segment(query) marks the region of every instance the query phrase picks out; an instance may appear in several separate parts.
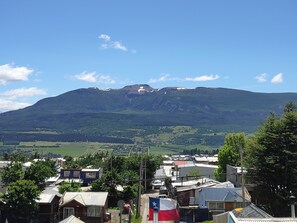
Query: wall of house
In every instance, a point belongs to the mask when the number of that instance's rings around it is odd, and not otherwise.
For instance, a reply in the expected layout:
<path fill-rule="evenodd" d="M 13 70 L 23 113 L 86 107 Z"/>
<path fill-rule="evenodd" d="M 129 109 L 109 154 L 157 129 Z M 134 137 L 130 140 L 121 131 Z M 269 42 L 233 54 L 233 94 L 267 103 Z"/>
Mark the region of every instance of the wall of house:
<path fill-rule="evenodd" d="M 74 179 L 72 178 L 80 179 L 80 174 L 81 170 L 79 169 L 61 169 L 60 174 L 60 178 L 65 179 Z M 77 175 L 73 174 L 77 171 L 79 171 L 79 174 Z M 68 171 L 69 171 L 69 175 L 67 176 Z"/>
<path fill-rule="evenodd" d="M 59 218 L 59 204 L 60 198 L 59 196 L 55 196 L 55 197 L 52 201 L 52 203 L 44 204 L 39 204 L 39 208 L 38 215 L 39 222 L 46 223 L 54 223 L 58 222 Z"/>
<path fill-rule="evenodd" d="M 237 174 L 237 169 L 234 167 L 227 164 L 226 169 L 226 180 L 229 181 L 235 185 L 235 187 L 240 187 L 241 185 L 241 174 Z"/>

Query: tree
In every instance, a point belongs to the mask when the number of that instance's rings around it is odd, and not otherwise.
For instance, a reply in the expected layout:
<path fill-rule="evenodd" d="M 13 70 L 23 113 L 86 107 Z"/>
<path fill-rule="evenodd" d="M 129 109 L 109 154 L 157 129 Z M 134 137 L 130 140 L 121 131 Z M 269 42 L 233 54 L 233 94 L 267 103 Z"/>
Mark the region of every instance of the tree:
<path fill-rule="evenodd" d="M 246 138 L 244 134 L 245 133 L 231 133 L 225 136 L 225 142 L 223 146 L 220 150 L 218 154 L 218 169 L 216 169 L 215 174 L 216 179 L 220 181 L 225 181 L 226 179 L 226 165 L 228 164 L 233 166 L 237 166 L 240 165 L 240 150 L 245 148 L 246 144 Z"/>
<path fill-rule="evenodd" d="M 254 191 L 254 199 L 266 209 L 270 213 L 276 216 L 288 216 L 289 212 L 288 203 L 288 199 L 292 192 L 296 197 L 297 193 L 297 161 L 297 118 L 296 105 L 292 103 L 289 103 L 285 106 L 283 115 L 278 116 L 274 114 L 270 114 L 266 120 L 255 134 L 249 140 L 246 152 L 246 159 L 245 161 L 248 168 L 248 172 L 247 177 L 257 185 Z"/>
<path fill-rule="evenodd" d="M 26 220 L 28 222 L 30 222 L 30 219 L 33 219 L 35 215 L 38 208 L 38 204 L 36 201 L 40 195 L 40 191 L 34 181 L 26 180 L 20 180 L 11 183 L 7 189 L 7 193 L 4 194 L 2 200 L 3 198 L 4 207 L 7 212 L 9 217 L 8 222 L 18 222 Z"/>
<path fill-rule="evenodd" d="M 70 182 L 72 183 L 64 183 L 59 186 L 58 185 L 58 189 L 60 194 L 64 194 L 64 192 L 78 192 L 82 191 L 80 185 L 80 183 Z"/>
<path fill-rule="evenodd" d="M 44 182 L 46 178 L 53 176 L 56 174 L 56 171 L 53 161 L 48 160 L 46 161 L 38 161 L 34 163 L 26 170 L 24 175 L 24 179 L 34 181 L 41 189 L 44 185 Z"/>
<path fill-rule="evenodd" d="M 102 175 L 101 178 L 96 180 L 91 183 L 91 191 L 95 191 L 96 192 L 101 191 L 108 192 L 109 195 L 108 202 L 110 206 L 115 206 L 120 196 L 119 192 L 117 190 L 117 185 L 123 185 L 123 181 L 120 175 L 121 174 L 114 170 L 112 170 Z"/>
<path fill-rule="evenodd" d="M 4 185 L 6 186 L 13 182 L 15 182 L 23 178 L 23 174 L 22 165 L 20 162 L 11 162 L 10 164 L 5 167 L 1 173 L 1 179 Z"/>
<path fill-rule="evenodd" d="M 137 197 L 138 191 L 138 185 L 134 184 L 136 185 L 131 186 L 131 185 L 126 186 L 124 189 L 123 193 L 122 197 L 123 195 L 123 200 L 127 202 L 128 202 Z"/>

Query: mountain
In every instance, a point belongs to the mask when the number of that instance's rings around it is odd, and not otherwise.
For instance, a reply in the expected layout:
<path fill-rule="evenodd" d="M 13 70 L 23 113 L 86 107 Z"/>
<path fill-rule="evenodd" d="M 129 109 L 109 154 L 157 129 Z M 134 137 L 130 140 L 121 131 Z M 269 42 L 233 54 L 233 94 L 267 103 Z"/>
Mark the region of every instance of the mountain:
<path fill-rule="evenodd" d="M 297 93 L 259 93 L 240 90 L 221 88 L 206 88 L 200 87 L 193 89 L 188 89 L 173 87 L 158 89 L 154 89 L 147 85 L 133 85 L 118 89 L 101 90 L 96 88 L 79 89 L 67 92 L 58 96 L 46 98 L 29 107 L 14 111 L 7 112 L 0 114 L 0 124 L 1 128 L 0 132 L 7 133 L 37 131 L 51 131 L 67 133 L 75 133 L 80 132 L 88 134 L 98 134 L 106 136 L 123 137 L 130 137 L 136 134 L 142 134 L 143 130 L 147 132 L 166 126 L 191 126 L 195 128 L 221 129 L 225 131 L 242 131 L 251 132 L 255 130 L 270 112 L 280 113 L 284 105 L 290 101 L 297 102 Z"/>

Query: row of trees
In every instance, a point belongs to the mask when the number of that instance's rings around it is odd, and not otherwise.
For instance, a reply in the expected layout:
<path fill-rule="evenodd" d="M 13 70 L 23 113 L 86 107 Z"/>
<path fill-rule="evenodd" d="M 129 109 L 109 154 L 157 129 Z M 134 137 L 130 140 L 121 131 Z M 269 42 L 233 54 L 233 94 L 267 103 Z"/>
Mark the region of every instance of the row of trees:
<path fill-rule="evenodd" d="M 237 133 L 226 135 L 224 146 L 220 149 L 219 156 L 219 166 L 215 173 L 216 178 L 221 181 L 226 180 L 226 164 L 237 166 L 241 165 L 240 152 L 242 148 L 243 156 L 243 164 L 247 171 L 245 178 L 256 185 L 253 194 L 253 200 L 259 205 L 263 207 L 266 211 L 275 216 L 289 216 L 289 210 L 288 205 L 290 196 L 297 196 L 297 108 L 296 104 L 290 102 L 285 107 L 282 115 L 270 114 L 268 117 L 253 135 L 247 136 L 242 133 Z"/>

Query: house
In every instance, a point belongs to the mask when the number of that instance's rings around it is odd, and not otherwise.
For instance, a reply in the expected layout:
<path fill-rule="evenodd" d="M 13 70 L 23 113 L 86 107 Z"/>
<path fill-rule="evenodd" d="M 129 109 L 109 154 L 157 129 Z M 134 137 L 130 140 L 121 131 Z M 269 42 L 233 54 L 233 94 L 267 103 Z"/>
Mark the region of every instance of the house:
<path fill-rule="evenodd" d="M 215 170 L 219 167 L 216 165 L 204 164 L 196 163 L 188 161 L 180 162 L 182 161 L 175 161 L 175 171 L 177 172 L 176 177 L 177 181 L 181 181 L 192 178 L 191 177 L 191 173 L 194 171 L 198 171 L 200 176 L 202 176 L 214 179 L 214 174 Z"/>
<path fill-rule="evenodd" d="M 200 208 L 199 203 L 198 197 L 200 191 L 204 188 L 212 187 L 221 188 L 234 188 L 234 185 L 229 182 L 220 183 L 220 182 L 207 178 L 202 178 L 202 179 L 187 181 L 179 183 L 175 182 L 170 185 L 174 187 L 174 196 L 177 200 L 179 205 L 179 210 L 181 221 L 186 222 L 201 222 L 209 219 L 209 210 L 206 208 Z"/>
<path fill-rule="evenodd" d="M 272 218 L 272 216 L 267 213 L 255 205 L 256 204 L 251 203 L 251 204 L 243 208 L 239 208 L 232 210 L 232 212 L 236 218 L 254 218 L 252 219 L 261 218 Z M 227 212 L 217 215 L 213 215 L 213 222 L 216 223 L 228 223 L 228 220 L 229 212 Z"/>
<path fill-rule="evenodd" d="M 189 206 L 198 205 L 198 199 L 195 199 L 196 191 L 201 189 L 203 187 L 212 187 L 217 185 L 221 183 L 208 178 L 200 178 L 202 179 L 193 180 L 182 182 L 175 182 L 171 183 L 171 185 L 170 189 L 174 188 L 176 194 L 177 200 L 180 206 Z"/>
<path fill-rule="evenodd" d="M 265 223 L 297 223 L 297 218 L 285 218 L 267 217 L 262 218 L 240 217 L 236 217 L 236 213 L 230 212 L 228 214 L 228 223 L 260 223 L 258 222 Z"/>
<path fill-rule="evenodd" d="M 219 214 L 224 212 L 234 210 L 232 209 L 243 207 L 250 203 L 251 199 L 250 195 L 246 189 L 244 189 L 244 198 L 242 195 L 242 188 L 225 188 L 213 187 L 210 187 L 206 188 L 201 188 L 201 190 L 196 191 L 195 198 L 195 199 L 199 199 L 197 201 L 199 208 L 201 208 L 208 209 L 210 216 L 212 215 Z"/>
<path fill-rule="evenodd" d="M 61 168 L 60 173 L 60 179 L 62 179 L 70 181 L 78 182 L 82 184 L 87 185 L 91 183 L 95 180 L 100 178 L 101 177 L 103 173 L 103 169 L 102 168 L 94 169 L 65 169 Z"/>
<path fill-rule="evenodd" d="M 106 220 L 108 204 L 107 200 L 108 192 L 65 192 L 62 197 L 59 208 L 60 215 L 60 219 L 65 219 L 72 215 L 73 215 L 81 220 L 86 223 L 97 223 L 104 222 L 104 218 Z"/>
<path fill-rule="evenodd" d="M 226 180 L 231 182 L 237 187 L 241 187 L 242 183 L 242 171 L 244 175 L 244 186 L 246 187 L 250 194 L 252 194 L 255 186 L 257 186 L 256 185 L 252 183 L 252 182 L 248 177 L 246 174 L 247 171 L 243 168 L 243 172 L 241 169 L 241 167 L 232 166 L 227 164 L 226 167 Z"/>
<path fill-rule="evenodd" d="M 93 182 L 94 180 L 99 179 L 100 179 L 103 173 L 103 169 L 101 168 L 97 168 L 99 169 L 82 169 L 81 172 L 81 179 L 83 180 L 83 184 L 87 185 Z"/>
<path fill-rule="evenodd" d="M 217 165 L 218 163 L 218 157 L 217 155 L 213 156 L 199 156 L 195 155 L 194 158 L 195 162 L 197 163 L 204 164 Z"/>
<path fill-rule="evenodd" d="M 73 215 L 72 215 L 67 218 L 59 222 L 60 223 L 86 223 L 77 218 Z"/>
<path fill-rule="evenodd" d="M 58 222 L 59 217 L 58 215 L 60 199 L 61 199 L 62 195 L 58 193 L 58 191 L 48 189 L 48 190 L 41 191 L 43 192 L 39 195 L 39 200 L 38 198 L 37 202 L 39 205 L 38 213 L 37 217 L 39 221 L 39 222 L 48 223 L 54 223 Z"/>

